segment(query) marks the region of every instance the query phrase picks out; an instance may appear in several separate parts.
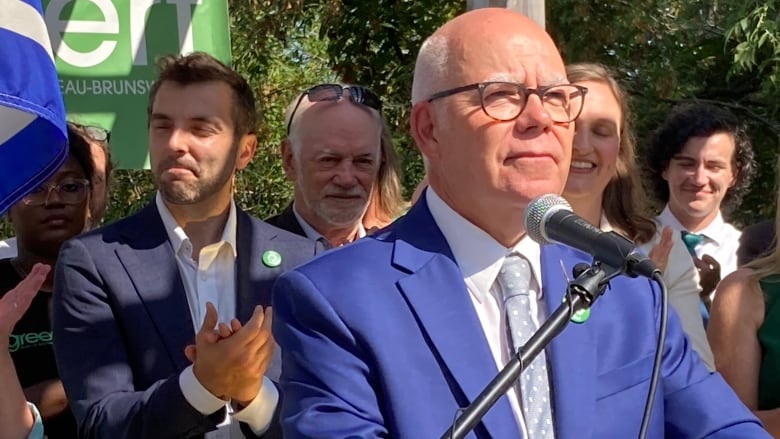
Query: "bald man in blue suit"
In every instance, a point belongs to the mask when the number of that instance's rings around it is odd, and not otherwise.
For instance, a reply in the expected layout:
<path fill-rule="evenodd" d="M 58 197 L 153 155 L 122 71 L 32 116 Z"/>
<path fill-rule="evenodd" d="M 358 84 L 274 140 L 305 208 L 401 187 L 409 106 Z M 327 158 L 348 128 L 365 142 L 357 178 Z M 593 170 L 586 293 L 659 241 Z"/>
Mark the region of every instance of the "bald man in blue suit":
<path fill-rule="evenodd" d="M 565 275 L 579 262 L 591 262 L 590 256 L 559 245 L 540 246 L 527 238 L 522 221 L 529 200 L 546 193 L 560 193 L 569 171 L 574 124 L 588 91 L 568 85 L 563 63 L 550 37 L 529 19 L 506 9 L 478 9 L 448 22 L 423 44 L 416 65 L 412 96 L 411 131 L 428 164 L 429 189 L 408 214 L 379 234 L 325 254 L 282 276 L 274 288 L 274 334 L 284 353 L 282 427 L 286 438 L 333 438 L 356 437 L 438 438 L 506 363 L 512 350 L 497 279 L 507 256 L 521 255 L 529 262 L 533 275 L 527 324 L 541 323 L 561 303 L 567 284 Z M 533 376 L 541 381 L 508 390 L 469 435 L 473 438 L 633 438 L 639 433 L 660 325 L 660 291 L 646 279 L 619 278 L 595 305 L 587 322 L 569 325 L 545 350 L 547 374 Z M 683 334 L 678 318 L 671 312 L 657 392 L 648 433 L 648 438 L 769 438 L 756 418 L 744 407 L 718 374 L 709 374 Z M 539 402 L 528 397 L 533 389 L 549 407 L 549 428 L 539 428 L 536 415 L 526 408 Z"/>

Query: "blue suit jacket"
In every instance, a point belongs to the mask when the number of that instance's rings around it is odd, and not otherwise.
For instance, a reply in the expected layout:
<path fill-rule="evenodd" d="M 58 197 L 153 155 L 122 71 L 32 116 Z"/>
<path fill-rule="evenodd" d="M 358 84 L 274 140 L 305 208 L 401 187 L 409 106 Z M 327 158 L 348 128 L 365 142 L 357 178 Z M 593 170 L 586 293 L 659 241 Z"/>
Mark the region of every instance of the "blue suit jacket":
<path fill-rule="evenodd" d="M 187 403 L 178 384 L 178 374 L 190 364 L 183 352 L 186 345 L 194 342 L 194 331 L 185 291 L 172 248 L 155 204 L 153 202 L 140 212 L 113 224 L 69 241 L 62 248 L 56 269 L 53 308 L 53 326 L 56 356 L 61 378 L 79 425 L 81 437 L 118 438 L 122 437 L 165 438 L 197 436 L 214 429 L 224 416 L 224 409 L 209 417 L 202 415 Z M 243 322 L 249 320 L 255 305 L 269 305 L 272 285 L 280 274 L 315 255 L 316 243 L 268 225 L 238 210 L 237 215 L 236 309 L 238 319 Z M 274 269 L 264 265 L 260 256 L 267 250 L 275 250 L 282 255 L 282 264 Z M 280 437 L 278 423 L 265 436 Z"/>
<path fill-rule="evenodd" d="M 462 276 L 443 235 L 434 222 L 423 198 L 410 212 L 385 231 L 319 257 L 281 277 L 274 288 L 274 334 L 282 349 L 284 365 L 281 382 L 285 396 L 281 412 L 285 438 L 334 438 L 357 437 L 438 438 L 452 422 L 458 408 L 470 403 L 498 372 Z M 547 349 L 551 366 L 556 438 L 637 438 L 648 389 L 659 324 L 659 291 L 646 280 L 619 278 L 596 304 L 586 324 L 570 324 Z M 709 374 L 687 343 L 675 314 L 670 315 L 662 372 L 648 437 L 655 438 L 769 438 L 755 418 L 739 401 L 718 374 Z M 562 260 L 568 273 L 577 262 L 592 262 L 588 256 L 563 246 L 547 246 L 542 249 L 543 296 L 549 311 L 560 305 L 567 285 L 559 265 Z M 517 438 L 521 435 L 505 395 L 487 414 L 470 437 Z"/>

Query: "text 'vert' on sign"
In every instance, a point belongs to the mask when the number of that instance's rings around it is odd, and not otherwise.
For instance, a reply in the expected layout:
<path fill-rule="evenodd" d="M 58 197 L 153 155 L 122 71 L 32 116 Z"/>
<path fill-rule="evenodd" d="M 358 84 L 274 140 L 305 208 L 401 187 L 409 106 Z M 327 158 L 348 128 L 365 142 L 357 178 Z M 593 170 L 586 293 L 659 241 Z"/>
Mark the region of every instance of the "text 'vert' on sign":
<path fill-rule="evenodd" d="M 111 148 L 114 159 L 121 168 L 148 168 L 147 104 L 149 91 L 156 75 L 155 61 L 162 55 L 198 51 L 207 52 L 228 63 L 230 58 L 229 24 L 227 0 L 44 0 L 44 11 L 69 119 L 84 124 L 96 125 L 111 130 Z"/>

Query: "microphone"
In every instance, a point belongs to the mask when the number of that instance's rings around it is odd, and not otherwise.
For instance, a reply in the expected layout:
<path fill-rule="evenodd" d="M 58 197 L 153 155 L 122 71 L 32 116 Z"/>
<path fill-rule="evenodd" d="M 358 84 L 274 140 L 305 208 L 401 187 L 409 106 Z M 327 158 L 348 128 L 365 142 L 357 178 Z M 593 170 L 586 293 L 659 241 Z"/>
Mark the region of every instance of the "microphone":
<path fill-rule="evenodd" d="M 634 243 L 616 232 L 605 232 L 573 213 L 570 204 L 563 198 L 554 194 L 546 194 L 533 199 L 526 208 L 524 219 L 525 228 L 530 238 L 541 245 L 557 242 L 585 252 L 593 256 L 595 260 L 599 261 L 632 277 L 641 276 L 652 278 L 655 272 L 661 273 L 651 260 L 637 250 Z"/>

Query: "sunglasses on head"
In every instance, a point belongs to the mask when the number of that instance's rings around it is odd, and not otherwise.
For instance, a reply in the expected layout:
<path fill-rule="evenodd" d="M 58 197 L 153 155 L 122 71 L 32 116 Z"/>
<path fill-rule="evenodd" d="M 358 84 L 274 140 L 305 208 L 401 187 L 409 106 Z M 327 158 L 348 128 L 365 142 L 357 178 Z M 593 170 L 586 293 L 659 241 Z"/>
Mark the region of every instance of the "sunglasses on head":
<path fill-rule="evenodd" d="M 72 122 L 69 122 L 69 124 L 86 135 L 90 139 L 94 141 L 100 142 L 104 142 L 108 143 L 110 140 L 111 132 L 101 127 L 89 125 L 85 125 Z"/>
<path fill-rule="evenodd" d="M 309 102 L 337 101 L 346 95 L 344 90 L 352 103 L 363 105 L 381 112 L 381 100 L 373 91 L 361 86 L 343 86 L 339 84 L 320 84 L 308 89 L 301 94 L 292 111 L 287 126 L 287 133 L 289 136 L 292 122 L 298 108 L 304 97 L 308 97 Z"/>

